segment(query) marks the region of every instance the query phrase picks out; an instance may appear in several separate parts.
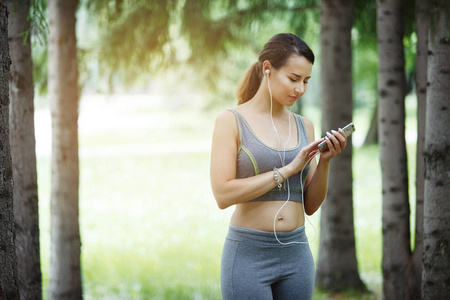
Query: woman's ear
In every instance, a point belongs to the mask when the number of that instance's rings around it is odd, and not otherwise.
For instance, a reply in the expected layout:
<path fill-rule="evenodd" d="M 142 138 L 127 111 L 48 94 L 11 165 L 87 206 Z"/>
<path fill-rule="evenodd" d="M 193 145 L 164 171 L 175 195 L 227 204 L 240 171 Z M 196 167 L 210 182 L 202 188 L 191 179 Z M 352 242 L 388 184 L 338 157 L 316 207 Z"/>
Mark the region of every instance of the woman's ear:
<path fill-rule="evenodd" d="M 272 66 L 270 62 L 271 61 L 265 60 L 263 63 L 262 72 L 263 70 L 263 76 L 267 75 L 271 72 L 272 68 Z"/>

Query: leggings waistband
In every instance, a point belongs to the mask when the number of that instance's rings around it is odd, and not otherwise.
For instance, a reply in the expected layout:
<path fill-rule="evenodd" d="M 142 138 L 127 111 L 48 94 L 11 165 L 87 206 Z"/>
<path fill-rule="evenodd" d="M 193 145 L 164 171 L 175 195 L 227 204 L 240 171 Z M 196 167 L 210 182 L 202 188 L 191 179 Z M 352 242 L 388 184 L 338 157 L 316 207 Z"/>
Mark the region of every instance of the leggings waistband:
<path fill-rule="evenodd" d="M 278 246 L 282 246 L 276 239 L 273 231 L 271 232 L 252 229 L 238 226 L 231 224 L 230 223 L 227 239 L 233 240 L 241 242 L 255 243 L 264 245 L 269 246 L 277 245 Z M 276 233 L 279 240 L 284 243 L 295 242 L 308 242 L 305 232 L 305 227 L 304 225 L 288 232 L 278 232 Z"/>

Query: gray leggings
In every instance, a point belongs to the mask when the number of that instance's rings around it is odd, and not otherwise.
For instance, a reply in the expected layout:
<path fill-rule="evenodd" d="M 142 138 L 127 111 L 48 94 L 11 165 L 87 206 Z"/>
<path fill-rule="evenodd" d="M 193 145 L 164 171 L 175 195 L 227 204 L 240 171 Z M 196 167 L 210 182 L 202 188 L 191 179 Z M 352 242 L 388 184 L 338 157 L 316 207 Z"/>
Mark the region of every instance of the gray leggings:
<path fill-rule="evenodd" d="M 256 299 L 261 300 L 270 299 L 312 299 L 314 287 L 315 269 L 313 258 L 308 244 L 298 244 L 282 245 L 277 242 L 273 232 L 260 231 L 236 226 L 230 224 L 229 231 L 224 244 L 221 263 L 221 288 L 223 300 L 231 300 Z M 304 225 L 290 232 L 276 232 L 281 242 L 301 241 L 306 242 L 307 238 L 305 234 Z"/>

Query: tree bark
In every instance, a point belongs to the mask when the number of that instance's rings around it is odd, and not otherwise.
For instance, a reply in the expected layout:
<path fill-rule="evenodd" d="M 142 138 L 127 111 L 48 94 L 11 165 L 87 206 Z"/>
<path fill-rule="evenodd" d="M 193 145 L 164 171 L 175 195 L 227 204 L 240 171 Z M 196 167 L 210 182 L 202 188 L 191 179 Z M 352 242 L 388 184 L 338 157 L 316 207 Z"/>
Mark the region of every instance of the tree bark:
<path fill-rule="evenodd" d="M 427 1 L 416 1 L 415 13 L 417 38 L 416 70 L 415 75 L 417 103 L 417 130 L 416 173 L 416 208 L 415 241 L 414 251 L 412 256 L 409 287 L 411 291 L 411 299 L 421 299 L 422 260 L 423 244 L 423 216 L 424 194 L 424 159 L 425 123 L 426 105 L 427 83 L 427 67 L 428 29 Z"/>
<path fill-rule="evenodd" d="M 52 127 L 52 181 L 51 204 L 51 253 L 49 291 L 49 298 L 54 299 L 82 299 L 82 291 L 80 257 L 81 245 L 79 227 L 78 195 L 79 185 L 78 134 L 77 128 L 78 112 L 78 78 L 77 55 L 75 27 L 76 21 L 75 15 L 78 4 L 78 0 L 50 0 L 48 4 L 50 34 L 48 48 L 49 96 L 51 105 Z"/>
<path fill-rule="evenodd" d="M 449 198 L 450 192 L 450 135 L 449 130 L 450 126 L 449 109 L 450 81 L 450 38 L 447 25 L 450 17 L 449 11 L 450 7 L 445 8 L 442 1 L 440 6 L 432 7 L 431 23 L 430 27 L 428 59 L 428 81 L 425 138 L 425 190 L 424 213 L 424 241 L 422 285 L 422 293 L 423 299 L 450 299 L 450 202 Z"/>
<path fill-rule="evenodd" d="M 17 271 L 17 259 L 15 251 L 15 234 L 13 200 L 13 175 L 11 153 L 9 137 L 9 84 L 10 66 L 11 62 L 9 54 L 8 31 L 8 12 L 6 0 L 0 0 L 0 300 L 14 300 L 19 299 L 19 295 Z"/>
<path fill-rule="evenodd" d="M 26 39 L 20 35 L 31 28 L 28 18 L 30 6 L 30 1 L 20 1 L 8 0 L 8 7 L 10 12 L 9 25 L 10 54 L 12 63 L 11 67 L 10 86 L 10 136 L 14 182 L 14 211 L 16 234 L 16 250 L 18 265 L 18 271 L 20 298 L 25 300 L 42 299 L 39 238 L 38 200 L 34 126 L 34 103 L 33 68 L 31 54 L 30 34 Z"/>
<path fill-rule="evenodd" d="M 316 283 L 319 288 L 331 291 L 336 291 L 348 289 L 364 289 L 364 285 L 359 277 L 356 258 L 352 195 L 352 145 L 349 141 L 345 150 L 342 154 L 332 160 L 330 168 L 328 196 L 321 209 L 321 229 L 318 261 L 316 275 Z M 321 0 L 321 63 L 322 69 L 321 73 L 322 95 L 322 131 L 341 128 L 352 121 L 352 68 L 351 31 L 353 20 L 353 2 L 349 0 Z"/>
<path fill-rule="evenodd" d="M 402 0 L 395 0 L 391 1 L 377 0 L 377 40 L 379 60 L 378 73 L 379 117 L 379 136 L 382 176 L 382 193 L 383 197 L 382 216 L 383 255 L 382 259 L 383 281 L 383 294 L 385 299 L 409 299 L 410 295 L 408 290 L 407 269 L 411 259 L 409 218 L 410 212 L 408 194 L 408 179 L 405 134 L 405 107 L 404 103 L 405 91 L 404 57 L 403 38 L 403 13 Z"/>

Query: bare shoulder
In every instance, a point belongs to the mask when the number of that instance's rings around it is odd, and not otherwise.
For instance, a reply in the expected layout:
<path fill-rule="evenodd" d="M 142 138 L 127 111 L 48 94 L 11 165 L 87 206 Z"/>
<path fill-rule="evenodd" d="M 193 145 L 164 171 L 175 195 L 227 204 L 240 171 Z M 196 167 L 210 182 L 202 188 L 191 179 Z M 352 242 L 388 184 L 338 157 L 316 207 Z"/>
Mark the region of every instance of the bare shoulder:
<path fill-rule="evenodd" d="M 238 129 L 235 114 L 229 110 L 225 110 L 218 115 L 216 119 L 214 132 L 214 136 L 218 139 L 225 139 L 230 140 L 228 139 L 237 140 L 238 138 Z"/>
<path fill-rule="evenodd" d="M 235 116 L 233 112 L 229 110 L 224 110 L 226 111 L 221 112 L 216 119 L 216 124 L 220 124 L 231 125 L 231 123 L 236 123 L 235 118 Z"/>

